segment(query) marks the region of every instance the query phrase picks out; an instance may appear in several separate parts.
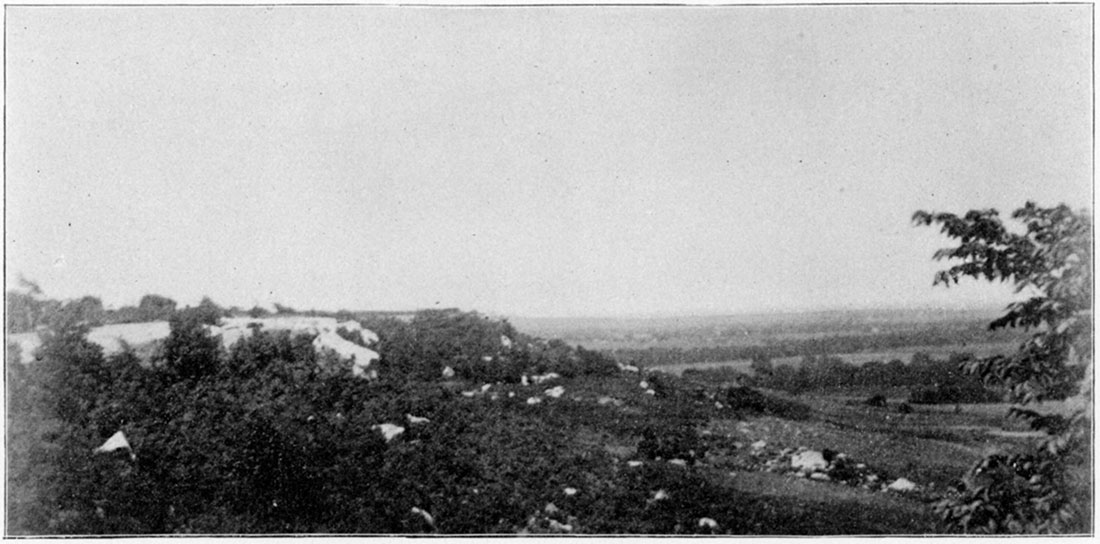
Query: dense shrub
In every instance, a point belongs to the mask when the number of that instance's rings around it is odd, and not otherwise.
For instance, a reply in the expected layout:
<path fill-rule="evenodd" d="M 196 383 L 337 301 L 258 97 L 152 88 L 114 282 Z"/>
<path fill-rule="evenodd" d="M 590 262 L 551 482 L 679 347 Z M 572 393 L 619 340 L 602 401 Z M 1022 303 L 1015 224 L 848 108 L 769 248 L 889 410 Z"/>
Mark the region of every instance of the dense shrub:
<path fill-rule="evenodd" d="M 732 387 L 725 390 L 725 401 L 728 407 L 740 413 L 749 413 L 769 415 L 796 420 L 809 418 L 811 411 L 809 407 L 800 403 L 767 395 L 748 387 Z"/>

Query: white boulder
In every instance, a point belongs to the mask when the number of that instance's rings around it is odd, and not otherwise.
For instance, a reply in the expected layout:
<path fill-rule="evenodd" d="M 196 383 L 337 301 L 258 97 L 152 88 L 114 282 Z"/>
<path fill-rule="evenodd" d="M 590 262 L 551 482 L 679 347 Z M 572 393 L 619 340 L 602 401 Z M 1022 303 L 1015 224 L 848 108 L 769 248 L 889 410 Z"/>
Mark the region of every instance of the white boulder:
<path fill-rule="evenodd" d="M 540 384 L 547 381 L 560 378 L 560 374 L 554 372 L 550 372 L 542 375 L 531 376 L 531 381 L 536 384 Z"/>
<path fill-rule="evenodd" d="M 897 478 L 895 481 L 888 485 L 886 489 L 901 492 L 908 492 L 917 490 L 919 485 L 905 478 Z"/>
<path fill-rule="evenodd" d="M 392 440 L 399 435 L 405 432 L 405 428 L 391 423 L 385 423 L 372 426 L 372 429 L 377 430 L 381 433 L 387 442 Z"/>
<path fill-rule="evenodd" d="M 827 469 L 828 463 L 824 458 L 822 452 L 812 450 L 808 450 L 791 455 L 791 467 L 797 470 L 808 472 L 818 471 Z"/>

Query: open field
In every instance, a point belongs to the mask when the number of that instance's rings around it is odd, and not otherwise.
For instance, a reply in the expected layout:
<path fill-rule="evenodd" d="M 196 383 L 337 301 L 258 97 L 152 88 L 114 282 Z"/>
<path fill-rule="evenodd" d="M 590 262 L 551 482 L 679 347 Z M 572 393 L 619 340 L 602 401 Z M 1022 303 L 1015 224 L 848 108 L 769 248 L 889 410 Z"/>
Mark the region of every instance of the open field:
<path fill-rule="evenodd" d="M 770 313 L 706 316 L 590 318 L 546 318 L 510 317 L 509 321 L 525 332 L 547 338 L 559 338 L 569 343 L 582 345 L 589 349 L 613 351 L 627 349 L 664 348 L 686 349 L 719 346 L 748 346 L 824 338 L 839 335 L 879 336 L 935 330 L 940 332 L 965 331 L 970 335 L 987 338 L 1000 338 L 984 330 L 983 326 L 999 314 L 995 309 L 969 310 L 927 310 L 883 310 Z"/>
<path fill-rule="evenodd" d="M 850 364 L 860 365 L 874 361 L 885 363 L 894 360 L 899 360 L 905 363 L 909 363 L 915 353 L 923 353 L 931 357 L 943 359 L 948 357 L 955 353 L 970 353 L 977 357 L 984 357 L 1010 353 L 1016 349 L 1017 344 L 1013 342 L 998 342 L 994 343 L 979 343 L 952 345 L 920 345 L 881 351 L 852 353 L 830 354 L 828 356 L 839 358 Z M 802 356 L 775 358 L 771 361 L 775 365 L 785 365 L 798 366 L 802 360 Z"/>
<path fill-rule="evenodd" d="M 912 346 L 884 351 L 832 354 L 828 356 L 840 359 L 849 364 L 860 365 L 874 361 L 886 363 L 892 360 L 899 360 L 908 364 L 915 353 L 923 353 L 934 358 L 946 358 L 955 353 L 970 353 L 977 357 L 983 357 L 1011 353 L 1017 344 L 1009 342 L 988 343 L 953 345 L 928 345 Z M 752 375 L 751 360 L 739 359 L 739 360 L 704 362 L 690 362 L 647 366 L 652 370 L 667 372 L 679 375 L 690 369 L 698 370 L 723 368 Z M 797 367 L 801 364 L 804 355 L 772 359 L 773 365 L 785 365 Z"/>

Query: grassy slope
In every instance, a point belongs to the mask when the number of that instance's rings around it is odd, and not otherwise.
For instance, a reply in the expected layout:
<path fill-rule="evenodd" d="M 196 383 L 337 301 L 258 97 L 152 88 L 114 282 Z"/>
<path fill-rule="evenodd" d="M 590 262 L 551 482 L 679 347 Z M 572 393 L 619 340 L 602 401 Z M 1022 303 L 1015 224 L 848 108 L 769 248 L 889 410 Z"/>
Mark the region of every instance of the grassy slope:
<path fill-rule="evenodd" d="M 977 460 L 985 447 L 978 435 L 961 433 L 929 438 L 909 428 L 872 428 L 876 415 L 860 418 L 861 407 L 846 407 L 841 400 L 821 398 L 811 402 L 815 410 L 808 419 L 797 421 L 775 417 L 714 412 L 700 431 L 727 447 L 694 466 L 683 468 L 736 499 L 715 501 L 705 515 L 714 519 L 727 531 L 738 534 L 924 534 L 938 531 L 935 516 L 927 504 Z M 662 401 L 643 394 L 635 379 L 627 375 L 613 378 L 571 380 L 564 382 L 566 393 L 558 407 L 576 411 L 568 416 L 575 424 L 574 443 L 577 450 L 600 449 L 618 458 L 621 471 L 626 460 L 638 460 L 638 438 L 627 429 L 662 409 Z M 911 495 L 879 492 L 835 483 L 809 481 L 790 474 L 769 473 L 750 466 L 748 445 L 758 440 L 766 440 L 768 453 L 787 447 L 829 448 L 846 453 L 855 461 L 865 462 L 881 474 L 884 482 L 903 476 L 920 484 L 925 491 Z M 594 412 L 585 412 L 601 395 L 623 401 L 621 407 L 610 403 L 598 406 Z M 610 519 L 604 526 L 590 524 L 585 530 L 615 533 L 618 526 Z M 971 418 L 977 425 L 994 421 L 982 413 Z M 668 464 L 662 461 L 645 460 L 645 467 Z"/>
<path fill-rule="evenodd" d="M 719 487 L 743 494 L 740 518 L 748 524 L 739 528 L 750 534 L 921 534 L 939 531 L 929 503 L 951 491 L 952 485 L 986 453 L 1025 445 L 1027 436 L 998 436 L 999 431 L 1022 430 L 1021 422 L 1006 418 L 1006 404 L 967 405 L 957 414 L 952 406 L 918 406 L 913 414 L 898 414 L 894 398 L 886 409 L 865 406 L 844 395 L 806 395 L 793 399 L 775 391 L 767 394 L 804 403 L 813 410 L 807 419 L 794 420 L 771 416 L 714 412 L 700 430 L 706 435 L 720 438 L 730 449 L 691 468 Z M 878 492 L 831 482 L 812 482 L 789 474 L 765 472 L 747 460 L 751 443 L 761 440 L 767 442 L 766 452 L 773 453 L 786 448 L 830 449 L 845 453 L 855 462 L 865 463 L 886 482 L 902 477 L 921 485 L 921 492 L 906 495 Z M 627 459 L 636 452 L 636 441 L 600 423 L 590 424 L 578 433 L 578 442 L 601 445 Z M 660 402 L 642 395 L 630 379 L 611 379 L 604 383 L 588 385 L 589 395 L 610 394 L 628 401 L 618 411 L 628 411 L 649 403 L 656 409 Z M 711 517 L 718 520 L 724 513 L 716 511 Z"/>

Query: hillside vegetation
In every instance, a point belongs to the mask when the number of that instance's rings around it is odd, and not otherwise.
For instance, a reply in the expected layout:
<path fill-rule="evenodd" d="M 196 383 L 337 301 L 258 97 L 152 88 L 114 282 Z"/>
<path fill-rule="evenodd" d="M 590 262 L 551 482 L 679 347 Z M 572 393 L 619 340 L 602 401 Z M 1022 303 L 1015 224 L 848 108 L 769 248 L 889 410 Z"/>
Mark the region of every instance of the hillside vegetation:
<path fill-rule="evenodd" d="M 936 384 L 965 391 L 968 378 L 955 370 L 958 360 L 919 359 L 901 369 L 888 365 L 852 366 L 828 357 L 808 357 L 798 369 L 771 368 L 758 361 L 751 376 L 726 369 L 686 371 L 682 376 L 638 368 L 638 360 L 524 334 L 509 323 L 472 312 L 434 310 L 403 314 L 330 314 L 357 320 L 367 331 L 347 338 L 381 354 L 368 373 L 352 373 L 357 363 L 316 347 L 312 335 L 262 329 L 227 345 L 209 325 L 241 312 L 209 302 L 156 315 L 171 322 L 169 337 L 146 346 L 128 346 L 111 356 L 88 338 L 89 328 L 114 318 L 95 319 L 39 295 L 8 299 L 29 310 L 43 345 L 27 365 L 16 350 L 8 349 L 7 532 L 11 535 L 159 534 L 530 534 L 928 534 L 953 530 L 939 523 L 931 505 L 959 495 L 960 476 L 992 448 L 1016 448 L 1029 437 L 987 404 L 943 410 L 933 404 L 908 407 L 915 393 L 903 386 L 936 377 Z M 958 398 L 926 398 L 927 402 L 958 402 Z M 867 403 L 869 391 L 882 399 Z"/>
<path fill-rule="evenodd" d="M 307 335 L 261 331 L 226 348 L 204 328 L 201 311 L 173 310 L 170 334 L 146 362 L 130 349 L 109 357 L 86 337 L 86 322 L 45 330 L 39 360 L 25 365 L 8 356 L 8 534 L 138 534 L 377 533 L 804 534 L 922 533 L 938 530 L 922 496 L 877 492 L 899 472 L 880 467 L 875 483 L 853 478 L 848 484 L 815 482 L 789 467 L 777 472 L 763 462 L 800 446 L 822 448 L 826 444 L 783 444 L 767 427 L 795 424 L 809 428 L 821 425 L 814 410 L 795 400 L 742 388 L 722 388 L 668 375 L 643 373 L 599 353 L 525 335 L 507 323 L 460 311 L 422 311 L 407 319 L 380 317 L 362 323 L 379 335 L 376 380 L 351 377 L 351 362 L 314 350 Z"/>

